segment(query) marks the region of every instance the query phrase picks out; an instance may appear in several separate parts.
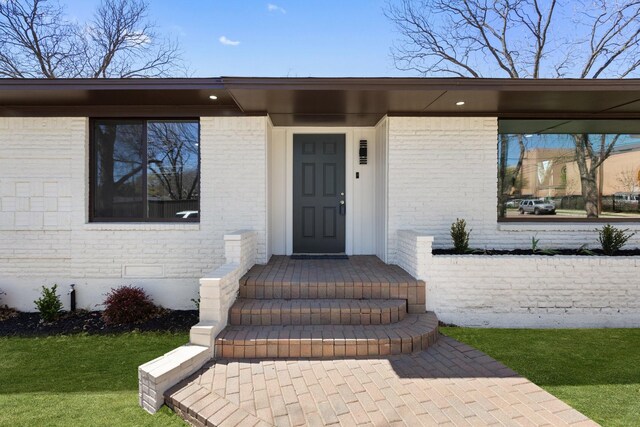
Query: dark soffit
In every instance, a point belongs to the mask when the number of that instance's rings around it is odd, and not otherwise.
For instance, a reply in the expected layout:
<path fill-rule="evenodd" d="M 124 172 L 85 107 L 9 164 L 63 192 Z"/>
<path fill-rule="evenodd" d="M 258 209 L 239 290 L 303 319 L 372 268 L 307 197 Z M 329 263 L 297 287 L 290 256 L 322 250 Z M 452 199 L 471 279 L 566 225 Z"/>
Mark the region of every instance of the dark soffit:
<path fill-rule="evenodd" d="M 58 79 L 54 80 L 38 79 L 0 79 L 0 115 L 55 116 L 69 115 L 74 116 L 162 116 L 180 116 L 239 115 L 241 111 L 232 97 L 224 88 L 220 78 L 202 79 L 186 79 Z M 219 99 L 213 101 L 208 97 L 215 94 Z"/>
<path fill-rule="evenodd" d="M 341 79 L 319 78 L 280 79 L 274 78 L 236 78 L 222 77 L 224 84 L 245 112 L 269 112 L 275 125 L 313 124 L 330 123 L 372 125 L 386 114 L 393 116 L 412 115 L 495 116 L 503 118 L 547 117 L 552 118 L 606 118 L 615 117 L 640 118 L 640 79 L 614 80 L 544 79 L 435 79 L 413 78 L 345 78 Z M 463 106 L 456 106 L 457 101 L 465 101 Z"/>

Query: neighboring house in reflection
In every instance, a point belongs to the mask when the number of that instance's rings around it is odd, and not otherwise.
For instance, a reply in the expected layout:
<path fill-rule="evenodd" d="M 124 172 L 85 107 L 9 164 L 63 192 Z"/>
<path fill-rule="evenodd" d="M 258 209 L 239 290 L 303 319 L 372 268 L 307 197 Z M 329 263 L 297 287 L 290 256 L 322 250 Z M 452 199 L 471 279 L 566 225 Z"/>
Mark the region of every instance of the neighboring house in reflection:
<path fill-rule="evenodd" d="M 520 195 L 534 197 L 548 197 L 577 196 L 581 195 L 580 173 L 575 157 L 575 150 L 568 148 L 560 149 L 534 148 L 526 151 L 522 167 L 522 186 L 520 190 Z M 625 144 L 615 148 L 600 168 L 598 176 L 601 193 L 606 196 L 611 196 L 617 193 L 625 193 L 632 194 L 640 192 L 640 142 L 633 144 Z"/>

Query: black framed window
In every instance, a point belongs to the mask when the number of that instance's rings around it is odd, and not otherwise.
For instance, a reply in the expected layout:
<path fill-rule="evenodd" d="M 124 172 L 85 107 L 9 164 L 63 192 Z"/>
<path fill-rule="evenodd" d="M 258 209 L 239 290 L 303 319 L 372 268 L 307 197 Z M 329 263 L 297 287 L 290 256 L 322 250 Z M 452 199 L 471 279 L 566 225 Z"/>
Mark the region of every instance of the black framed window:
<path fill-rule="evenodd" d="M 640 222 L 640 121 L 632 120 L 529 120 L 505 119 L 499 121 L 498 152 L 498 218 L 502 221 L 563 221 Z"/>
<path fill-rule="evenodd" d="M 166 221 L 191 222 L 199 220 L 200 176 L 199 122 L 195 120 L 94 119 L 91 124 L 91 166 L 90 219 L 96 222 L 161 222 Z"/>

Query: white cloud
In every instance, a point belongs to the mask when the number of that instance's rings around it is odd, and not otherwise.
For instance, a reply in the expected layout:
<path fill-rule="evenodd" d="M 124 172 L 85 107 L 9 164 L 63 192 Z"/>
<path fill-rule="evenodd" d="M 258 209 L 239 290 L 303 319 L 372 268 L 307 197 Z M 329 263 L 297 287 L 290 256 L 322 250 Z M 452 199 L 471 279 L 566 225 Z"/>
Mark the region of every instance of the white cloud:
<path fill-rule="evenodd" d="M 219 38 L 219 42 L 224 45 L 232 46 L 236 46 L 240 44 L 240 41 L 236 41 L 228 39 L 226 36 L 220 36 Z"/>
<path fill-rule="evenodd" d="M 284 14 L 286 13 L 286 10 L 283 8 L 277 5 L 269 3 L 267 6 L 268 11 L 271 12 L 276 12 L 278 11 Z"/>
<path fill-rule="evenodd" d="M 131 43 L 141 45 L 145 45 L 151 43 L 151 39 L 148 35 L 141 32 L 136 32 L 129 35 L 129 39 Z"/>

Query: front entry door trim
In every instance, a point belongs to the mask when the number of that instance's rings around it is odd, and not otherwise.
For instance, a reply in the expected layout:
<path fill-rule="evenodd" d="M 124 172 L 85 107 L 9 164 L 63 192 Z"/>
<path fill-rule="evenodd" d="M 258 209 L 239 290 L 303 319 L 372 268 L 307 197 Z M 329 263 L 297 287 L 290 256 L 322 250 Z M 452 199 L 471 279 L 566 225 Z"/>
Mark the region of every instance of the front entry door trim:
<path fill-rule="evenodd" d="M 286 216 L 285 220 L 286 224 L 285 230 L 286 234 L 286 255 L 293 255 L 293 134 L 344 134 L 346 143 L 345 156 L 345 202 L 347 206 L 345 220 L 345 251 L 348 256 L 353 254 L 353 199 L 353 163 L 354 137 L 352 129 L 343 127 L 339 128 L 317 127 L 319 128 L 307 127 L 288 127 L 286 131 L 286 204 L 285 208 Z"/>
<path fill-rule="evenodd" d="M 295 134 L 293 144 L 294 157 L 293 192 L 293 247 L 294 253 L 314 253 L 325 254 L 345 252 L 345 206 L 345 159 L 346 139 L 344 134 Z"/>

